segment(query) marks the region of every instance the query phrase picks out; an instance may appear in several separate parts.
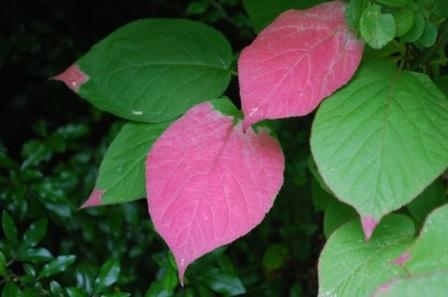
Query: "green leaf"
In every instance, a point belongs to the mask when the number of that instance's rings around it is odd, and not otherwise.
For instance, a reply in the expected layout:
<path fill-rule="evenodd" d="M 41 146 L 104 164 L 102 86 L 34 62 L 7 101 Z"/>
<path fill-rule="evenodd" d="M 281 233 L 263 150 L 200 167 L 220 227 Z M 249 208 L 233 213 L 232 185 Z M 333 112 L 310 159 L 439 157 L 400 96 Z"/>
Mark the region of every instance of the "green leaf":
<path fill-rule="evenodd" d="M 319 183 L 315 178 L 311 178 L 311 194 L 315 211 L 324 211 L 328 208 L 327 207 L 331 200 L 335 200 L 337 198 L 335 198 L 330 194 L 322 188 L 322 187 Z"/>
<path fill-rule="evenodd" d="M 153 256 L 153 258 L 161 268 L 159 270 L 157 274 L 157 281 L 152 282 L 150 286 L 145 294 L 145 297 L 167 297 L 174 296 L 174 291 L 177 286 L 178 282 L 177 269 L 176 271 L 174 260 L 172 256 L 167 257 L 166 254 L 157 254 Z"/>
<path fill-rule="evenodd" d="M 348 4 L 346 10 L 346 18 L 347 22 L 351 28 L 357 31 L 358 31 L 359 27 L 360 19 L 362 15 L 362 14 L 367 7 L 369 2 L 367 1 L 369 0 L 351 0 Z"/>
<path fill-rule="evenodd" d="M 447 249 L 448 245 L 448 204 L 432 212 L 427 219 L 418 238 L 412 239 L 414 231 L 413 223 L 405 216 L 393 214 L 385 218 L 378 227 L 370 241 L 366 242 L 363 238 L 361 227 L 357 219 L 344 225 L 333 234 L 325 246 L 319 261 L 319 296 L 355 296 L 359 297 L 370 296 L 379 288 L 379 292 L 386 289 L 398 279 L 406 279 L 421 276 L 448 269 Z M 432 288 L 433 282 L 421 283 L 422 288 Z M 416 296 L 434 296 L 422 294 Z"/>
<path fill-rule="evenodd" d="M 332 233 L 345 223 L 357 217 L 356 211 L 351 207 L 345 204 L 340 202 L 334 198 L 330 199 L 327 207 L 325 211 L 324 222 L 324 234 L 326 238 L 329 238 Z"/>
<path fill-rule="evenodd" d="M 321 105 L 315 117 L 312 130 L 311 147 L 315 161 L 323 178 L 336 197 L 354 207 L 362 217 L 370 217 L 377 221 L 386 214 L 408 203 L 424 190 L 448 166 L 448 130 L 442 127 L 448 127 L 448 102 L 444 96 L 426 75 L 407 71 L 398 71 L 392 63 L 372 60 L 364 63 L 350 83 L 325 100 Z"/>
<path fill-rule="evenodd" d="M 316 5 L 325 2 L 325 0 L 277 0 L 273 1 L 271 0 L 243 0 L 243 4 L 245 9 L 248 14 L 254 28 L 257 33 L 261 31 L 265 27 L 271 23 L 278 15 L 287 10 L 292 9 L 305 9 Z"/>
<path fill-rule="evenodd" d="M 407 8 L 402 8 L 397 10 L 392 13 L 396 24 L 396 36 L 399 37 L 403 36 L 406 33 L 411 29 L 414 23 L 415 17 L 416 19 L 416 14 L 414 10 Z"/>
<path fill-rule="evenodd" d="M 33 288 L 26 288 L 22 293 L 20 296 L 21 297 L 32 297 L 41 296 L 41 291 L 37 289 Z"/>
<path fill-rule="evenodd" d="M 381 222 L 371 239 L 367 243 L 364 239 L 363 232 L 359 220 L 353 220 L 335 231 L 327 242 L 320 256 L 319 263 L 319 296 L 357 297 L 370 296 L 380 284 L 385 283 L 393 277 L 397 277 L 406 274 L 405 270 L 401 267 L 392 263 L 393 260 L 399 257 L 412 241 L 415 231 L 412 221 L 403 215 L 390 215 Z"/>
<path fill-rule="evenodd" d="M 60 297 L 62 294 L 62 289 L 59 283 L 53 280 L 50 283 L 50 291 L 53 296 L 55 296 Z"/>
<path fill-rule="evenodd" d="M 401 41 L 404 42 L 409 43 L 417 41 L 423 34 L 425 30 L 425 19 L 421 13 L 417 12 L 415 16 L 415 19 L 413 25 L 409 31 L 401 37 Z"/>
<path fill-rule="evenodd" d="M 432 273 L 405 278 L 392 281 L 383 288 L 379 289 L 375 297 L 420 297 L 424 296 L 439 297 L 446 297 L 448 290 L 448 270 L 445 270 Z"/>
<path fill-rule="evenodd" d="M 113 293 L 103 294 L 99 296 L 101 297 L 130 297 L 131 295 L 132 294 L 121 292 L 117 293 Z"/>
<path fill-rule="evenodd" d="M 90 79 L 80 87 L 79 94 L 100 109 L 130 120 L 155 123 L 173 119 L 182 114 L 191 107 L 201 102 L 218 97 L 225 91 L 230 80 L 230 67 L 232 59 L 232 51 L 228 42 L 222 34 L 210 27 L 195 21 L 176 19 L 146 19 L 133 22 L 120 28 L 98 43 L 84 56 L 77 61 L 80 68 Z"/>
<path fill-rule="evenodd" d="M 411 0 L 376 0 L 376 2 L 387 5 L 393 7 L 399 7 L 408 6 L 411 4 Z"/>
<path fill-rule="evenodd" d="M 2 251 L 0 251 L 0 276 L 5 276 L 7 271 L 6 260 L 4 255 Z"/>
<path fill-rule="evenodd" d="M 27 263 L 26 262 L 23 266 L 23 268 L 26 274 L 32 277 L 33 279 L 36 275 L 36 271 L 33 266 Z"/>
<path fill-rule="evenodd" d="M 76 285 L 77 287 L 82 289 L 88 293 L 90 296 L 93 292 L 94 281 L 96 277 L 96 271 L 93 267 L 89 265 L 81 264 L 82 265 L 78 266 L 75 274 L 76 278 Z"/>
<path fill-rule="evenodd" d="M 153 144 L 164 131 L 172 122 L 172 121 L 155 124 L 131 123 L 126 123 L 115 138 L 108 149 L 100 166 L 96 183 L 95 188 L 105 192 L 101 198 L 102 204 L 122 203 L 146 197 L 145 176 L 145 161 L 148 153 Z"/>
<path fill-rule="evenodd" d="M 435 83 L 443 93 L 447 96 L 448 96 L 448 75 L 444 76 L 442 76 L 434 80 Z"/>
<path fill-rule="evenodd" d="M 2 223 L 3 233 L 4 233 L 7 240 L 13 244 L 17 242 L 17 229 L 14 222 L 12 218 L 7 211 L 3 211 L 2 219 Z"/>
<path fill-rule="evenodd" d="M 21 293 L 18 287 L 12 282 L 6 282 L 6 283 L 3 288 L 2 293 L 2 297 L 21 297 Z"/>
<path fill-rule="evenodd" d="M 423 33 L 423 34 L 418 41 L 418 43 L 422 45 L 424 47 L 430 47 L 436 43 L 438 32 L 437 26 L 432 23 L 428 20 L 427 19 L 425 29 Z"/>
<path fill-rule="evenodd" d="M 0 152 L 0 168 L 13 168 L 17 167 L 17 163 L 12 159 L 4 152 Z"/>
<path fill-rule="evenodd" d="M 23 251 L 20 251 L 17 256 L 17 259 L 21 261 L 28 261 L 33 263 L 37 263 L 44 262 L 51 260 L 53 257 L 51 253 L 47 249 L 43 248 L 30 248 Z"/>
<path fill-rule="evenodd" d="M 363 38 L 372 48 L 379 49 L 383 47 L 391 41 L 394 37 L 396 32 L 396 28 L 394 19 L 391 14 L 382 14 L 380 5 L 372 5 L 366 9 L 365 9 L 361 17 L 360 24 L 360 31 Z"/>
<path fill-rule="evenodd" d="M 41 141 L 35 140 L 31 140 L 24 145 L 22 149 L 22 156 L 24 160 L 21 166 L 22 170 L 23 169 L 37 165 L 44 161 L 48 161 L 51 157 L 52 153 L 45 143 Z"/>
<path fill-rule="evenodd" d="M 27 230 L 26 231 L 23 237 L 23 244 L 29 247 L 33 247 L 37 245 L 45 236 L 47 228 L 47 222 L 46 220 L 42 220 L 35 223 L 31 224 Z"/>
<path fill-rule="evenodd" d="M 42 270 L 38 276 L 38 279 L 46 278 L 47 277 L 60 273 L 64 271 L 72 264 L 73 264 L 76 258 L 74 255 L 69 255 L 65 256 L 60 256 L 56 258 L 52 261 L 44 266 Z"/>
<path fill-rule="evenodd" d="M 67 288 L 65 289 L 66 293 L 69 297 L 88 297 L 88 294 L 82 290 L 78 288 L 73 287 L 71 288 Z"/>
<path fill-rule="evenodd" d="M 444 0 L 434 0 L 435 5 L 439 13 L 444 16 L 448 16 L 448 1 Z"/>
<path fill-rule="evenodd" d="M 406 205 L 409 211 L 419 226 L 423 223 L 429 213 L 434 209 L 448 202 L 445 192 L 445 186 L 442 180 L 438 179 L 428 187 L 414 200 L 410 204 Z"/>
<path fill-rule="evenodd" d="M 273 244 L 268 247 L 263 256 L 262 263 L 264 269 L 268 271 L 274 271 L 282 268 L 288 255 L 288 247 L 282 244 Z"/>
<path fill-rule="evenodd" d="M 197 0 L 189 3 L 186 9 L 186 14 L 189 15 L 199 15 L 204 13 L 208 8 L 210 4 L 210 1 L 208 0 Z"/>
<path fill-rule="evenodd" d="M 212 268 L 203 275 L 203 281 L 209 288 L 218 293 L 223 294 L 226 296 L 234 296 L 246 293 L 246 291 L 241 281 L 237 276 L 224 271 L 221 271 L 215 268 Z"/>
<path fill-rule="evenodd" d="M 118 260 L 108 260 L 101 268 L 99 274 L 95 281 L 95 294 L 101 293 L 104 289 L 110 286 L 115 283 L 118 279 L 120 272 L 120 264 Z"/>

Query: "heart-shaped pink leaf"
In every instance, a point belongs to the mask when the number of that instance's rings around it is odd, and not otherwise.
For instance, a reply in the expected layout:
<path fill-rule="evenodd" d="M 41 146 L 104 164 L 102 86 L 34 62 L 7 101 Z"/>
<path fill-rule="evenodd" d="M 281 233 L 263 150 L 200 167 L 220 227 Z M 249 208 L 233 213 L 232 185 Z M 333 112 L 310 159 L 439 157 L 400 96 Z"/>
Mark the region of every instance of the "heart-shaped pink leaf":
<path fill-rule="evenodd" d="M 234 116 L 225 115 L 215 109 L 215 101 L 231 103 L 223 99 L 196 105 L 167 129 L 152 147 L 146 162 L 146 169 L 148 208 L 155 228 L 164 239 L 174 254 L 181 281 L 188 265 L 203 255 L 246 234 L 263 220 L 264 216 L 269 210 L 283 182 L 284 157 L 278 142 L 271 136 L 267 128 L 248 129 L 244 134 L 241 121 L 237 121 Z"/>
<path fill-rule="evenodd" d="M 313 111 L 323 99 L 348 82 L 356 71 L 362 57 L 363 45 L 349 29 L 345 21 L 345 6 L 343 2 L 334 1 L 316 6 L 306 10 L 289 10 L 280 15 L 274 22 L 264 29 L 252 43 L 242 51 L 238 62 L 240 89 L 243 110 L 245 117 L 243 126 L 247 127 L 263 119 L 273 119 L 305 115 Z"/>

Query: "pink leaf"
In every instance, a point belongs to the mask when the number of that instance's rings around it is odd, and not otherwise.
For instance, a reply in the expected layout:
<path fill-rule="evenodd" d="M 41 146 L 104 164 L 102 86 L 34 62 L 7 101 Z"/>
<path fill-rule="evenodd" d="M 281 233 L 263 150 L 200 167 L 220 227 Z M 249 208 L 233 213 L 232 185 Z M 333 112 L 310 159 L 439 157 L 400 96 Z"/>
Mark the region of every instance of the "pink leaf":
<path fill-rule="evenodd" d="M 240 89 L 243 110 L 245 115 L 244 126 L 247 127 L 263 119 L 273 119 L 305 115 L 313 111 L 323 99 L 347 83 L 356 71 L 362 57 L 363 45 L 349 29 L 345 21 L 345 5 L 339 1 L 334 1 L 316 6 L 306 10 L 292 10 L 286 11 L 260 33 L 253 43 L 243 50 L 238 61 Z"/>
<path fill-rule="evenodd" d="M 78 92 L 80 87 L 89 80 L 89 78 L 86 74 L 82 72 L 76 64 L 73 64 L 63 72 L 51 78 L 51 79 L 55 80 L 59 80 L 65 83 L 66 86 L 75 92 Z"/>
<path fill-rule="evenodd" d="M 146 162 L 146 171 L 148 206 L 152 220 L 157 231 L 164 239 L 174 254 L 181 282 L 188 265 L 203 255 L 246 234 L 263 220 L 264 216 L 269 210 L 283 182 L 284 157 L 278 142 L 270 136 L 266 129 L 260 129 L 257 134 L 253 129 L 243 132 L 241 122 L 235 125 L 233 117 L 224 115 L 214 110 L 211 103 L 207 102 L 194 107 L 167 129 L 152 147 Z"/>

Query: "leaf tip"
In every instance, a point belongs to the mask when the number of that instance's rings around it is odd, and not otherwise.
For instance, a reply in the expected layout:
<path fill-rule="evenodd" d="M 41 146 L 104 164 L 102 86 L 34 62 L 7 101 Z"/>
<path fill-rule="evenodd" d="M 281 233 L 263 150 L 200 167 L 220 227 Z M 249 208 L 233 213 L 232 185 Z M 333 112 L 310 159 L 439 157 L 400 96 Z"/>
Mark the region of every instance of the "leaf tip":
<path fill-rule="evenodd" d="M 89 80 L 89 78 L 85 73 L 81 71 L 78 65 L 74 64 L 69 67 L 63 72 L 57 75 L 50 78 L 50 80 L 57 80 L 61 81 L 69 88 L 75 92 L 78 92 L 81 86 Z"/>
<path fill-rule="evenodd" d="M 176 258 L 177 269 L 178 267 L 178 273 L 179 281 L 182 287 L 184 287 L 184 278 L 186 270 L 188 266 L 189 265 L 185 263 L 185 260 L 182 256 L 179 261 Z"/>
<path fill-rule="evenodd" d="M 409 260 L 411 256 L 409 251 L 404 251 L 399 257 L 392 261 L 393 263 L 397 265 L 402 266 Z"/>
<path fill-rule="evenodd" d="M 365 240 L 368 241 L 371 237 L 375 229 L 378 224 L 378 222 L 374 217 L 370 216 L 364 216 L 366 217 L 362 217 L 361 220 L 363 231 L 365 236 Z"/>
<path fill-rule="evenodd" d="M 101 200 L 103 193 L 104 195 L 104 190 L 94 189 L 91 194 L 89 198 L 81 205 L 79 209 L 81 209 L 98 206 L 102 204 L 102 200 Z"/>

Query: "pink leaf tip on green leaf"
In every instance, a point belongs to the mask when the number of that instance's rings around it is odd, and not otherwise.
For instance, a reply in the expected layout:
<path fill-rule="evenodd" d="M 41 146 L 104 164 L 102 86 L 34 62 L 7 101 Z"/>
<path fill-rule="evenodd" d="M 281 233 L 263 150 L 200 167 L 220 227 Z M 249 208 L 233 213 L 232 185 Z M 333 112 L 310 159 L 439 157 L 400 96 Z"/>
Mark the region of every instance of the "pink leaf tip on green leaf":
<path fill-rule="evenodd" d="M 58 80 L 64 82 L 65 85 L 69 88 L 75 92 L 78 92 L 81 86 L 89 80 L 89 78 L 85 73 L 80 70 L 78 65 L 74 64 L 69 67 L 63 72 L 51 78 L 53 80 Z"/>
<path fill-rule="evenodd" d="M 332 1 L 304 10 L 290 10 L 283 13 L 261 32 L 253 42 L 242 51 L 238 61 L 238 68 L 242 108 L 245 116 L 244 123 L 245 128 L 264 119 L 274 119 L 306 115 L 312 112 L 324 98 L 328 96 L 347 83 L 351 79 L 359 65 L 362 56 L 364 45 L 348 27 L 345 21 L 345 4 L 340 1 Z"/>
<path fill-rule="evenodd" d="M 406 251 L 402 253 L 397 259 L 393 260 L 393 263 L 397 265 L 402 266 L 410 259 L 411 255 L 409 251 Z"/>
<path fill-rule="evenodd" d="M 375 229 L 378 224 L 378 221 L 374 218 L 370 216 L 365 216 L 367 217 L 362 217 L 361 220 L 363 231 L 365 236 L 365 240 L 368 241 L 371 237 Z"/>
<path fill-rule="evenodd" d="M 165 241 L 173 253 L 178 269 L 179 277 L 182 283 L 187 267 L 195 260 L 219 247 L 229 243 L 246 234 L 259 224 L 272 206 L 283 182 L 284 157 L 279 144 L 266 130 L 260 129 L 256 131 L 250 127 L 244 134 L 241 122 L 235 123 L 235 117 L 225 115 L 214 109 L 213 105 L 207 102 L 195 106 L 170 126 L 154 144 L 146 159 L 146 174 L 148 209 L 155 228 Z"/>
<path fill-rule="evenodd" d="M 102 200 L 101 199 L 104 193 L 104 190 L 94 189 L 91 194 L 89 198 L 81 205 L 80 209 L 81 209 L 98 206 L 102 204 Z"/>

